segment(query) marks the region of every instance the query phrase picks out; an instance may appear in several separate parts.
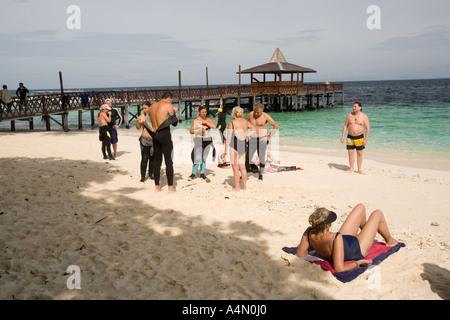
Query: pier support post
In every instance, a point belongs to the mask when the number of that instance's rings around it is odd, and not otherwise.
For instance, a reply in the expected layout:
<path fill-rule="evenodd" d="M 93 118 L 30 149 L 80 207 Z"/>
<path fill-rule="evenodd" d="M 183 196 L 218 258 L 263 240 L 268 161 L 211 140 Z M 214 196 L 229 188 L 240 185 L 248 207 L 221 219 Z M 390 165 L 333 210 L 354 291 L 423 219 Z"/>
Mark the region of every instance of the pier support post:
<path fill-rule="evenodd" d="M 47 114 L 43 116 L 46 124 L 46 131 L 50 131 L 51 129 L 50 122 L 50 118 L 48 114 Z"/>
<path fill-rule="evenodd" d="M 15 120 L 11 120 L 11 131 L 15 131 Z"/>
<path fill-rule="evenodd" d="M 94 126 L 95 124 L 95 120 L 94 109 L 92 109 L 90 110 L 91 118 L 91 126 Z"/>
<path fill-rule="evenodd" d="M 68 113 L 66 110 L 62 116 L 62 120 L 63 124 L 64 132 L 68 132 L 69 131 L 68 126 Z"/>
<path fill-rule="evenodd" d="M 82 129 L 82 110 L 79 110 L 78 113 L 78 129 Z"/>
<path fill-rule="evenodd" d="M 34 129 L 34 125 L 33 118 L 32 116 L 29 120 L 29 129 L 32 130 Z"/>
<path fill-rule="evenodd" d="M 130 128 L 129 123 L 129 111 L 128 113 L 129 106 L 127 105 L 125 105 L 125 109 L 124 116 L 126 129 L 129 129 Z"/>

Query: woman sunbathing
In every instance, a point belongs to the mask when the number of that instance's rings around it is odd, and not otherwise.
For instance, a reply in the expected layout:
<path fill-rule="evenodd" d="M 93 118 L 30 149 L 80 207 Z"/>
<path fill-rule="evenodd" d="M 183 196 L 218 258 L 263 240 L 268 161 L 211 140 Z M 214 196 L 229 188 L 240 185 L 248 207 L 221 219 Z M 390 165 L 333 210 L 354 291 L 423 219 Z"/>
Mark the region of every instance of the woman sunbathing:
<path fill-rule="evenodd" d="M 374 210 L 367 221 L 366 218 L 366 210 L 364 204 L 358 204 L 351 212 L 337 233 L 329 232 L 331 223 L 335 221 L 337 217 L 335 213 L 324 208 L 318 208 L 310 215 L 309 220 L 311 227 L 308 227 L 303 234 L 296 253 L 297 257 L 306 257 L 309 250 L 314 250 L 321 256 L 333 261 L 334 269 L 338 272 L 346 271 L 358 268 L 360 266 L 366 266 L 372 263 L 372 259 L 365 259 L 372 245 L 374 239 L 377 232 L 384 238 L 386 245 L 391 246 L 397 245 L 398 241 L 392 238 L 383 214 L 380 210 Z M 344 264 L 347 260 L 355 260 L 354 263 Z"/>

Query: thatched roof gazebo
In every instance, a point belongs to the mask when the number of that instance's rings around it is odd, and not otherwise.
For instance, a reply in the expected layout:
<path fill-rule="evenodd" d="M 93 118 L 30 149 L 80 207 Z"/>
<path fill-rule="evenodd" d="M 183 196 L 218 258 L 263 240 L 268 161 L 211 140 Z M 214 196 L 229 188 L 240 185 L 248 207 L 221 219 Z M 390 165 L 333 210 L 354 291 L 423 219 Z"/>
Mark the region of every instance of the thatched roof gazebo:
<path fill-rule="evenodd" d="M 252 88 L 270 87 L 291 85 L 303 86 L 304 77 L 304 73 L 315 73 L 318 71 L 304 67 L 287 62 L 287 61 L 278 46 L 271 58 L 270 62 L 265 64 L 240 71 L 241 74 L 251 74 L 251 84 Z M 290 81 L 282 81 L 282 74 L 291 74 Z M 266 81 L 266 74 L 274 74 L 274 81 Z M 254 77 L 255 74 L 262 74 L 264 78 L 262 82 L 255 78 Z M 295 73 L 297 76 L 295 82 L 294 78 Z"/>

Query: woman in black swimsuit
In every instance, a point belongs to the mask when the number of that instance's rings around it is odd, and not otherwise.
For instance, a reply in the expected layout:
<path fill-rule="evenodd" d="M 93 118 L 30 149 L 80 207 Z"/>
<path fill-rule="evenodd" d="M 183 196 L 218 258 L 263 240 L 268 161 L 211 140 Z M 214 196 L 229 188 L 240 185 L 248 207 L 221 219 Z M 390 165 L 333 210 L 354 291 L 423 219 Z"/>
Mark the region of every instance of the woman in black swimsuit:
<path fill-rule="evenodd" d="M 314 250 L 321 256 L 333 261 L 334 269 L 339 272 L 351 270 L 357 268 L 362 265 L 370 265 L 373 261 L 365 258 L 369 252 L 377 233 L 383 237 L 387 246 L 395 246 L 399 242 L 393 238 L 390 233 L 383 213 L 379 210 L 374 210 L 367 221 L 366 218 L 366 209 L 364 205 L 359 203 L 351 212 L 339 230 L 339 232 L 334 233 L 329 231 L 331 224 L 337 217 L 335 213 L 324 208 L 317 208 L 309 218 L 309 222 L 312 226 L 306 229 L 299 244 L 296 255 L 300 257 L 305 257 L 309 250 Z M 354 260 L 353 263 L 344 264 L 344 261 Z"/>
<path fill-rule="evenodd" d="M 230 148 L 230 162 L 233 170 L 234 180 L 234 186 L 233 191 L 246 190 L 247 172 L 245 166 L 245 156 L 246 152 L 245 147 L 245 142 L 248 129 L 256 129 L 255 126 L 250 123 L 246 120 L 242 118 L 243 114 L 243 109 L 239 107 L 235 107 L 232 111 L 232 117 L 234 120 L 229 123 L 227 132 L 226 147 L 224 153 L 225 157 L 229 146 Z M 239 182 L 241 177 L 242 179 L 242 188 L 240 188 Z"/>

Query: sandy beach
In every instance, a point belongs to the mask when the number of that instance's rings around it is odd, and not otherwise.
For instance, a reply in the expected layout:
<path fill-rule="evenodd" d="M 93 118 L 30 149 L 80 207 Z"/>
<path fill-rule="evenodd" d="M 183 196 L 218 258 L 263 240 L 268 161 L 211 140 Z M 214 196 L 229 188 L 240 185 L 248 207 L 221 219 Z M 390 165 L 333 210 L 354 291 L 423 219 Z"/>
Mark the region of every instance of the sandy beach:
<path fill-rule="evenodd" d="M 364 160 L 365 175 L 344 173 L 348 167 L 347 151 L 334 155 L 296 152 L 280 149 L 279 158 L 282 165 L 298 166 L 304 170 L 264 175 L 264 182 L 257 181 L 257 174 L 249 174 L 248 191 L 232 192 L 233 177 L 231 169 L 218 168 L 215 163 L 208 163 L 206 174 L 211 180 L 210 184 L 198 179 L 187 181 L 192 164 L 174 162 L 176 194 L 168 194 L 166 179 L 162 173 L 163 192 L 155 194 L 153 181 L 139 182 L 140 151 L 137 130 L 119 130 L 119 153 L 116 161 L 102 160 L 98 131 L 42 132 L 0 132 L 0 299 L 273 299 L 277 300 L 320 299 L 413 299 L 438 300 L 450 298 L 450 196 L 450 171 L 429 169 L 414 163 L 410 166 L 377 161 L 367 156 Z M 369 271 L 348 283 L 343 283 L 317 265 L 283 252 L 281 248 L 298 246 L 301 234 L 308 225 L 307 219 L 315 206 L 326 206 L 339 215 L 331 230 L 336 232 L 353 207 L 362 202 L 369 213 L 380 208 L 385 215 L 393 237 L 407 245 L 381 263 L 377 270 L 378 282 L 374 285 Z M 69 289 L 67 268 L 72 265 L 80 266 L 81 289 Z"/>

